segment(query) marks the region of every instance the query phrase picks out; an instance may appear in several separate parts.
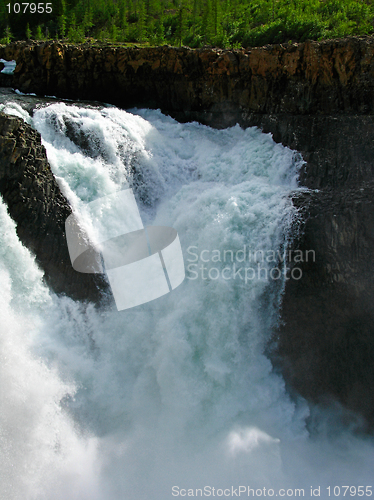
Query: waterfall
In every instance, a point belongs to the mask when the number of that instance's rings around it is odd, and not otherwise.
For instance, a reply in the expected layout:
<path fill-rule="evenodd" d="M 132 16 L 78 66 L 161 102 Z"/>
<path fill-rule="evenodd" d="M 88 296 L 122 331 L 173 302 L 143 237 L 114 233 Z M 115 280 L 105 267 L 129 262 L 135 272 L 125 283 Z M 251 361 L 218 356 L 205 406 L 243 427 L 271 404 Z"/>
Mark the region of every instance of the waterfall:
<path fill-rule="evenodd" d="M 371 486 L 374 451 L 372 440 L 333 426 L 330 415 L 321 411 L 318 427 L 312 435 L 306 425 L 309 411 L 305 401 L 288 396 L 283 378 L 274 371 L 266 352 L 276 320 L 286 277 L 286 251 L 296 213 L 289 196 L 296 188 L 301 158 L 255 128 L 215 130 L 197 123 L 181 124 L 155 110 L 123 110 L 111 106 L 56 103 L 36 107 L 30 122 L 41 134 L 53 172 L 75 212 L 84 218 L 86 204 L 130 187 L 134 192 L 143 225 L 170 226 L 178 231 L 186 268 L 186 278 L 179 287 L 158 299 L 121 312 L 114 307 L 99 308 L 54 295 L 42 284 L 42 275 L 29 252 L 20 244 L 5 205 L 1 204 L 0 260 L 2 308 L 0 381 L 1 393 L 0 434 L 0 497 L 5 500 L 163 500 L 180 496 L 314 496 L 334 497 L 334 486 L 362 486 L 366 497 Z M 116 226 L 123 215 L 117 209 L 100 220 L 85 221 L 93 239 Z M 9 110 L 22 115 L 20 106 L 7 104 Z"/>

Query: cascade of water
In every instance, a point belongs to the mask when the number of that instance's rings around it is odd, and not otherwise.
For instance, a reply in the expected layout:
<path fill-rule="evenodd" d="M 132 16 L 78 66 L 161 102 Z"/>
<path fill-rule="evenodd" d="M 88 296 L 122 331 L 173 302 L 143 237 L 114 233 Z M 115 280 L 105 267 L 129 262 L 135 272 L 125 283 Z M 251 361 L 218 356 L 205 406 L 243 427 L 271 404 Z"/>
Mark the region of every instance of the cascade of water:
<path fill-rule="evenodd" d="M 41 275 L 28 252 L 21 245 L 3 204 L 1 210 L 2 336 L 1 387 L 3 391 L 0 434 L 3 474 L 0 486 L 1 498 L 14 499 L 141 500 L 173 498 L 184 488 L 199 496 L 199 487 L 205 496 L 222 487 L 223 495 L 233 497 L 239 486 L 274 490 L 304 488 L 306 498 L 311 488 L 321 487 L 321 498 L 327 498 L 327 485 L 370 485 L 374 449 L 370 441 L 356 438 L 346 431 L 330 437 L 325 430 L 312 441 L 305 428 L 306 404 L 290 400 L 281 377 L 273 372 L 271 363 L 263 353 L 276 317 L 284 278 L 271 270 L 283 268 L 282 259 L 295 211 L 287 195 L 297 187 L 297 174 L 300 161 L 294 153 L 254 128 L 243 130 L 238 127 L 219 131 L 197 124 L 180 124 L 156 111 L 141 110 L 130 113 L 113 107 L 79 106 L 58 103 L 35 110 L 32 122 L 42 136 L 52 168 L 63 191 L 77 212 L 84 214 L 85 203 L 132 186 L 144 224 L 175 227 L 180 237 L 186 266 L 186 280 L 176 290 L 152 302 L 124 311 L 102 310 L 50 295 L 41 283 Z M 93 238 L 119 223 L 121 212 L 106 213 L 105 220 L 87 223 Z"/>

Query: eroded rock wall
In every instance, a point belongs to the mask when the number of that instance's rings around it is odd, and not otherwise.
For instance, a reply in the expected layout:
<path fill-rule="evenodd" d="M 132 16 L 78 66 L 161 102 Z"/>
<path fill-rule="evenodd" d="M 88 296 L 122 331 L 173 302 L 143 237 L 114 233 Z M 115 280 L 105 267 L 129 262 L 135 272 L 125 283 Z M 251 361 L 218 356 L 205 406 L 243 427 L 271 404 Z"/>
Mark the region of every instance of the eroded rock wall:
<path fill-rule="evenodd" d="M 280 325 L 276 335 L 276 347 L 273 353 L 273 360 L 282 371 L 289 386 L 308 400 L 329 405 L 333 399 L 362 415 L 370 427 L 374 427 L 374 204 L 374 180 L 333 189 L 326 188 L 317 192 L 305 193 L 294 197 L 294 202 L 304 214 L 304 227 L 301 235 L 294 243 L 304 257 L 309 250 L 315 250 L 315 259 L 309 258 L 308 262 L 291 263 L 302 270 L 302 279 L 287 281 L 283 299 Z"/>
<path fill-rule="evenodd" d="M 65 294 L 73 298 L 83 300 L 98 301 L 103 298 L 107 289 L 106 283 L 100 275 L 94 275 L 78 273 L 72 268 L 68 251 L 65 234 L 65 221 L 72 211 L 68 202 L 61 192 L 49 166 L 45 149 L 41 142 L 40 135 L 20 119 L 0 113 L 0 193 L 8 208 L 8 212 L 17 225 L 17 234 L 24 245 L 32 251 L 40 267 L 44 270 L 46 283 L 57 293 Z"/>
<path fill-rule="evenodd" d="M 22 91 L 68 98 L 97 100 L 107 102 L 127 108 L 137 106 L 159 108 L 182 121 L 194 120 L 216 127 L 225 127 L 239 123 L 243 126 L 256 125 L 273 134 L 274 139 L 301 152 L 309 165 L 301 177 L 301 182 L 313 188 L 334 187 L 331 183 L 332 178 L 339 181 L 348 178 L 370 178 L 374 174 L 372 160 L 374 156 L 373 131 L 374 95 L 374 37 L 354 38 L 348 39 L 287 45 L 276 45 L 248 50 L 226 51 L 214 49 L 198 50 L 171 47 L 137 48 L 75 46 L 54 42 L 15 43 L 0 49 L 0 57 L 18 61 L 12 85 Z"/>
<path fill-rule="evenodd" d="M 125 107 L 137 106 L 158 107 L 170 113 L 183 113 L 188 118 L 188 112 L 221 113 L 227 111 L 225 127 L 231 111 L 236 121 L 238 112 L 303 114 L 372 113 L 374 109 L 374 41 L 372 37 L 353 38 L 342 40 L 270 46 L 248 50 L 191 49 L 166 47 L 146 48 L 97 47 L 66 45 L 54 42 L 34 43 L 16 43 L 0 50 L 0 57 L 17 60 L 17 66 L 14 77 L 14 85 L 22 91 L 78 99 L 100 100 Z"/>

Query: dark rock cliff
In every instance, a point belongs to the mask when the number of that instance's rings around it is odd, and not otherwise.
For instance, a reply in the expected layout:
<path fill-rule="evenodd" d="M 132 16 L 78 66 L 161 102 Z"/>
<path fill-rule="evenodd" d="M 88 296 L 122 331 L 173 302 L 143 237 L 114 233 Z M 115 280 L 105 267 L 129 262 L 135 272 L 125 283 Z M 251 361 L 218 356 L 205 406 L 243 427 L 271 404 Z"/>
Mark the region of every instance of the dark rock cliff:
<path fill-rule="evenodd" d="M 170 113 L 179 113 L 188 118 L 197 112 L 205 114 L 207 120 L 214 121 L 213 115 L 227 114 L 216 118 L 226 126 L 230 120 L 236 122 L 238 114 L 259 113 L 313 114 L 372 113 L 374 109 L 373 79 L 374 73 L 374 40 L 369 37 L 322 42 L 307 42 L 300 44 L 270 46 L 248 50 L 227 51 L 211 49 L 192 50 L 187 48 L 160 47 L 156 48 L 137 48 L 73 46 L 54 42 L 26 44 L 16 43 L 0 50 L 0 57 L 17 60 L 17 66 L 14 77 L 14 86 L 25 92 L 63 96 L 69 98 L 107 101 L 124 107 L 135 106 L 159 107 Z"/>
<path fill-rule="evenodd" d="M 315 178 L 307 185 L 320 188 L 332 179 L 353 176 L 372 175 L 374 94 L 374 37 L 352 38 L 343 40 L 269 46 L 247 50 L 225 51 L 217 49 L 192 49 L 167 47 L 137 48 L 74 46 L 55 42 L 33 43 L 19 42 L 0 48 L 0 58 L 17 60 L 17 65 L 11 84 L 22 91 L 68 98 L 105 101 L 123 107 L 145 106 L 158 108 L 182 121 L 196 120 L 215 127 L 225 127 L 239 123 L 244 126 L 256 125 L 273 134 L 274 139 L 302 152 L 309 166 L 300 180 Z M 340 171 L 337 175 L 331 175 L 334 170 Z"/>
<path fill-rule="evenodd" d="M 100 275 L 95 275 L 78 273 L 72 268 L 65 237 L 65 221 L 72 211 L 70 205 L 62 194 L 50 169 L 44 148 L 41 143 L 40 136 L 37 132 L 19 118 L 13 117 L 0 113 L 0 194 L 7 205 L 9 214 L 17 224 L 17 233 L 23 244 L 31 250 L 36 257 L 36 261 L 44 271 L 46 283 L 57 293 L 67 294 L 75 299 L 97 301 L 103 298 L 107 288 L 106 283 Z"/>
<path fill-rule="evenodd" d="M 301 152 L 307 162 L 300 174 L 300 182 L 315 191 L 293 197 L 304 218 L 303 231 L 293 244 L 301 250 L 315 250 L 317 260 L 299 264 L 303 272 L 302 280 L 288 280 L 285 291 L 274 359 L 281 368 L 290 386 L 310 400 L 318 402 L 333 398 L 361 414 L 374 426 L 374 246 L 374 40 L 371 36 L 341 40 L 270 46 L 248 50 L 231 51 L 161 47 L 157 48 L 135 48 L 72 46 L 55 43 L 17 43 L 0 49 L 0 57 L 18 61 L 11 85 L 23 91 L 64 97 L 106 101 L 124 107 L 143 106 L 160 108 L 181 121 L 196 120 L 215 127 L 227 127 L 238 122 L 243 126 L 255 125 L 272 134 L 275 140 Z"/>
<path fill-rule="evenodd" d="M 277 333 L 277 349 L 274 356 L 290 386 L 309 400 L 328 404 L 334 398 L 347 407 L 361 413 L 372 427 L 374 420 L 374 220 L 374 180 L 344 187 L 337 190 L 326 189 L 317 193 L 304 194 L 294 198 L 294 203 L 304 211 L 306 219 L 303 234 L 294 244 L 304 253 L 311 249 L 315 249 L 315 261 L 291 264 L 302 269 L 302 279 L 288 281 L 283 299 L 281 324 Z"/>

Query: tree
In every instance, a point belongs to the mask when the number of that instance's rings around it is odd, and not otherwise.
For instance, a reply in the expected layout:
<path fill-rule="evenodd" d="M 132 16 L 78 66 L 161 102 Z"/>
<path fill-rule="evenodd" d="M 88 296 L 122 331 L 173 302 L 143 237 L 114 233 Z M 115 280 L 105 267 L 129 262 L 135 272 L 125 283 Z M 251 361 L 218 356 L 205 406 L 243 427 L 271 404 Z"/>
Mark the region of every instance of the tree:
<path fill-rule="evenodd" d="M 65 0 L 61 0 L 60 9 L 61 14 L 60 15 L 58 19 L 58 31 L 61 37 L 65 39 L 66 29 L 66 7 Z"/>
<path fill-rule="evenodd" d="M 10 28 L 8 24 L 4 32 L 4 38 L 3 40 L 5 44 L 9 44 L 13 38 L 13 36 Z"/>
<path fill-rule="evenodd" d="M 145 27 L 146 21 L 146 15 L 145 2 L 141 2 L 139 8 L 139 14 L 137 26 L 137 38 L 139 42 L 144 42 L 146 38 L 146 25 Z"/>
<path fill-rule="evenodd" d="M 216 38 L 218 33 L 219 15 L 219 7 L 218 0 L 212 0 L 212 10 L 213 18 L 214 34 Z"/>
<path fill-rule="evenodd" d="M 181 0 L 179 7 L 178 18 L 177 39 L 180 47 L 182 45 L 183 37 L 185 33 L 186 29 L 186 14 L 185 9 L 183 4 L 183 0 Z"/>
<path fill-rule="evenodd" d="M 196 19 L 198 4 L 198 0 L 193 0 L 193 12 L 192 23 L 193 33 L 193 37 L 195 37 L 196 23 Z"/>
<path fill-rule="evenodd" d="M 32 33 L 30 28 L 29 23 L 27 23 L 25 33 L 27 40 L 30 40 L 32 37 Z"/>
<path fill-rule="evenodd" d="M 204 37 L 204 43 L 211 43 L 213 38 L 214 26 L 212 15 L 211 0 L 205 0 L 203 11 L 202 22 L 202 33 Z"/>
<path fill-rule="evenodd" d="M 35 35 L 35 39 L 38 40 L 43 40 L 44 38 L 42 31 L 42 28 L 40 24 L 39 24 L 36 29 Z"/>

